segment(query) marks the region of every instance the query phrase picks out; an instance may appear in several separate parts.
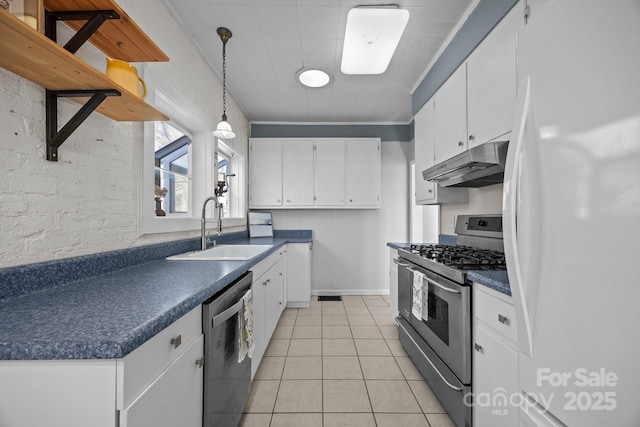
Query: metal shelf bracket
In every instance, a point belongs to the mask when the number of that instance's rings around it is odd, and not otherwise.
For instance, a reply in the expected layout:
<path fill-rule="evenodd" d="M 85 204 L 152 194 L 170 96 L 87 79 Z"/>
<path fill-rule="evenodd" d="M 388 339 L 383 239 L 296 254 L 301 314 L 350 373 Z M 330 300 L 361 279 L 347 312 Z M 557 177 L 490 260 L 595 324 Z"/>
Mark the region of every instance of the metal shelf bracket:
<path fill-rule="evenodd" d="M 57 30 L 56 25 L 57 21 L 82 20 L 87 21 L 65 45 L 64 48 L 74 54 L 98 29 L 107 19 L 120 19 L 120 15 L 114 10 L 89 10 L 87 11 L 45 11 L 45 35 L 53 41 L 57 41 Z"/>
<path fill-rule="evenodd" d="M 108 96 L 121 96 L 120 92 L 114 89 L 105 89 L 103 90 L 62 90 L 56 91 L 46 90 L 46 145 L 47 151 L 46 156 L 48 161 L 58 161 L 58 149 L 62 144 Z M 58 97 L 88 97 L 91 97 L 62 128 L 58 132 Z"/>
<path fill-rule="evenodd" d="M 97 89 L 95 90 L 46 90 L 46 158 L 50 161 L 58 161 L 58 149 L 66 140 L 108 96 L 121 96 L 120 92 L 114 89 Z M 45 11 L 45 36 L 57 43 L 57 21 L 82 20 L 87 21 L 64 46 L 67 51 L 74 53 L 91 37 L 107 19 L 120 19 L 120 15 L 114 10 L 90 10 L 86 11 Z M 62 128 L 58 130 L 58 97 L 91 97 Z"/>

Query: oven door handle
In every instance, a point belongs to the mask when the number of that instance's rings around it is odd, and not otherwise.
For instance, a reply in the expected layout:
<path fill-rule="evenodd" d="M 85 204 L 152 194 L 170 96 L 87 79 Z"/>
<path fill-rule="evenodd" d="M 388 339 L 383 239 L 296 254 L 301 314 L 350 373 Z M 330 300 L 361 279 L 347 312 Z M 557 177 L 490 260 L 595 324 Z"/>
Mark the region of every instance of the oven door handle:
<path fill-rule="evenodd" d="M 446 386 L 455 391 L 463 391 L 463 388 L 457 387 L 450 383 L 437 368 L 434 364 L 422 350 L 418 344 L 413 338 L 403 325 L 399 323 L 396 318 L 395 322 L 398 326 L 403 329 L 407 336 L 413 343 L 418 350 L 431 366 L 433 370 L 437 373 Z"/>
<path fill-rule="evenodd" d="M 462 292 L 459 290 L 457 290 L 449 288 L 438 283 L 425 276 L 425 279 L 428 283 L 433 285 L 445 291 L 455 294 L 459 294 Z"/>
<path fill-rule="evenodd" d="M 412 264 L 408 263 L 402 263 L 398 261 L 399 260 L 395 258 L 393 259 L 394 263 L 395 263 L 400 266 L 404 267 L 408 267 Z"/>
<path fill-rule="evenodd" d="M 438 283 L 429 278 L 425 275 L 424 280 L 428 283 L 433 285 L 445 291 L 455 294 L 461 294 L 461 291 L 459 290 L 449 288 Z M 411 268 L 407 268 L 410 272 L 415 272 L 416 270 Z M 400 265 L 404 266 L 404 265 L 397 262 L 399 266 Z M 395 258 L 394 261 L 396 261 Z"/>

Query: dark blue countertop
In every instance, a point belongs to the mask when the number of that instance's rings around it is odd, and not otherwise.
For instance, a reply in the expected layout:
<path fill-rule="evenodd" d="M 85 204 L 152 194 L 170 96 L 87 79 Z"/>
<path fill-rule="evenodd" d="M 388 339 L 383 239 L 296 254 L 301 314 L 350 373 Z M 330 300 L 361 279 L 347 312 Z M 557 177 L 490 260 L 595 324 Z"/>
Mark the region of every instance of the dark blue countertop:
<path fill-rule="evenodd" d="M 508 275 L 506 270 L 467 270 L 467 276 L 468 280 L 490 288 L 507 295 L 511 297 L 511 292 L 509 282 Z M 396 243 L 388 242 L 387 246 L 393 249 L 399 249 L 408 247 L 410 243 Z"/>
<path fill-rule="evenodd" d="M 273 248 L 248 261 L 180 261 L 160 259 L 93 277 L 23 295 L 0 302 L 0 360 L 91 359 L 105 359 L 122 358 L 194 308 L 220 291 L 260 261 L 287 243 L 306 243 L 311 241 L 311 231 L 305 233 L 290 233 L 284 237 L 243 238 L 228 243 L 241 244 L 272 244 Z"/>

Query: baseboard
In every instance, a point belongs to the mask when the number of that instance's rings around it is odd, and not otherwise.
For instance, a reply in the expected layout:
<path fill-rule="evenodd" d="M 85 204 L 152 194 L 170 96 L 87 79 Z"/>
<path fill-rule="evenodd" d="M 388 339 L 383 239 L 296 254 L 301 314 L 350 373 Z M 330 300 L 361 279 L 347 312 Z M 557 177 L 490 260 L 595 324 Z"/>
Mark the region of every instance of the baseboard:
<path fill-rule="evenodd" d="M 388 290 L 376 289 L 357 289 L 353 290 L 345 289 L 339 290 L 312 290 L 312 295 L 339 295 L 343 296 L 356 295 L 375 295 L 388 296 L 389 294 Z"/>

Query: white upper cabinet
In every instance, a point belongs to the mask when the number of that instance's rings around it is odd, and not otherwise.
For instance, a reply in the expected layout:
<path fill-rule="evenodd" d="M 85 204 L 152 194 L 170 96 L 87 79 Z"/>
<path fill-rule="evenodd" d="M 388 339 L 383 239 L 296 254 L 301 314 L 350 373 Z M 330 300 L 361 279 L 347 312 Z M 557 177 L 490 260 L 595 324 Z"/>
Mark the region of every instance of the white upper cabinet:
<path fill-rule="evenodd" d="M 434 101 L 432 97 L 415 115 L 414 122 L 415 168 L 415 196 L 416 204 L 460 203 L 464 203 L 468 201 L 468 190 L 465 188 L 443 188 L 432 182 L 423 180 L 422 171 L 434 165 L 435 158 L 434 135 L 435 128 L 434 109 Z"/>
<path fill-rule="evenodd" d="M 341 207 L 345 205 L 345 144 L 344 140 L 338 139 L 330 139 L 315 142 L 315 166 L 314 170 L 315 206 L 320 207 Z"/>
<path fill-rule="evenodd" d="M 415 115 L 414 122 L 415 166 L 415 199 L 418 204 L 426 203 L 435 198 L 435 183 L 423 180 L 422 171 L 434 165 L 434 102 L 432 97 Z"/>
<path fill-rule="evenodd" d="M 250 187 L 250 208 L 348 208 L 367 209 L 380 207 L 381 171 L 380 139 L 375 138 L 349 139 L 257 139 L 251 139 L 250 162 L 251 166 Z M 281 170 L 275 170 L 279 165 Z"/>
<path fill-rule="evenodd" d="M 516 32 L 524 24 L 521 4 L 517 4 L 499 23 L 494 29 L 472 53 L 467 62 L 468 134 L 468 148 L 493 140 L 510 132 L 513 118 L 513 114 L 516 97 Z"/>
<path fill-rule="evenodd" d="M 314 186 L 314 144 L 312 140 L 284 140 L 283 145 L 283 198 L 285 207 L 308 207 L 314 205 L 313 193 L 308 190 Z"/>
<path fill-rule="evenodd" d="M 346 198 L 347 206 L 354 207 L 380 207 L 381 172 L 380 141 L 369 139 L 355 139 L 346 141 L 346 167 L 345 171 L 346 185 Z"/>
<path fill-rule="evenodd" d="M 250 139 L 250 207 L 278 207 L 282 206 L 283 157 L 282 152 L 282 140 L 276 139 Z"/>
<path fill-rule="evenodd" d="M 466 67 L 464 63 L 456 70 L 434 95 L 435 103 L 435 164 L 439 163 L 467 150 L 467 105 L 466 82 Z"/>

